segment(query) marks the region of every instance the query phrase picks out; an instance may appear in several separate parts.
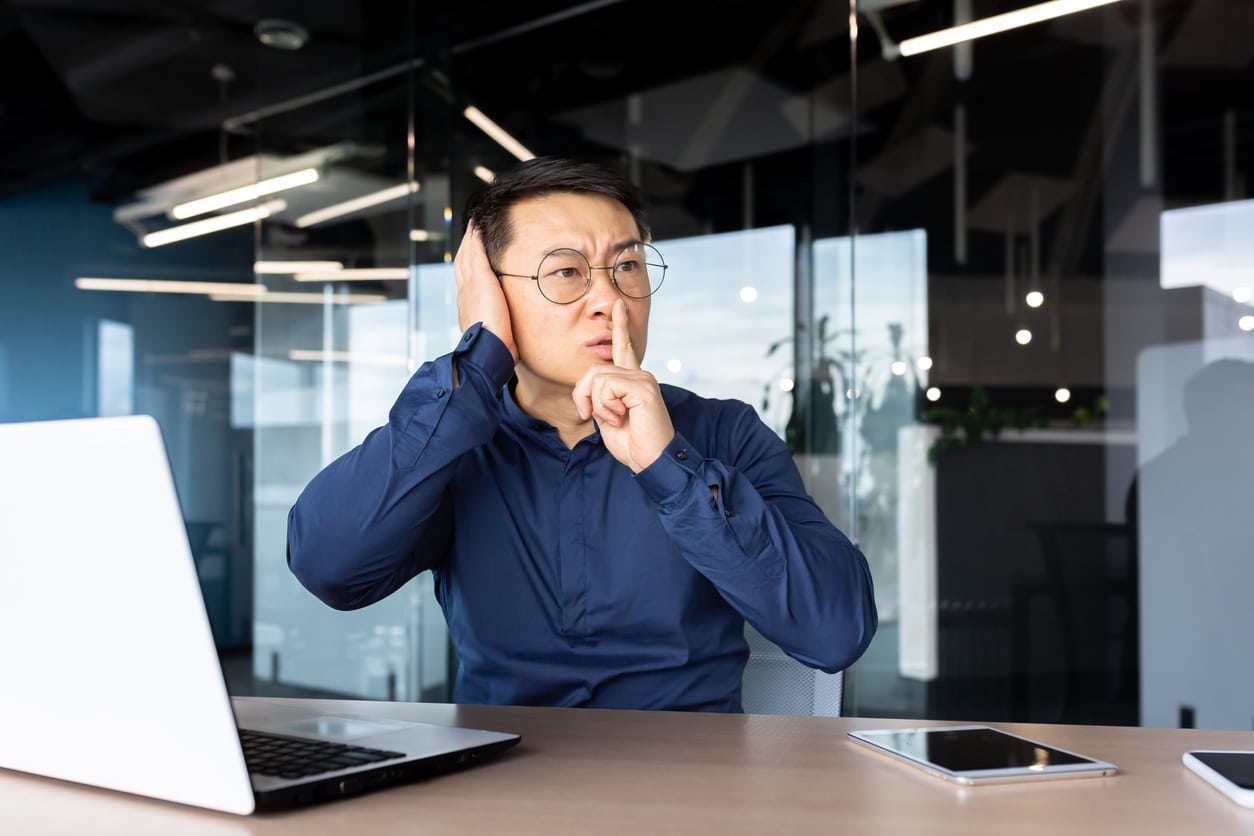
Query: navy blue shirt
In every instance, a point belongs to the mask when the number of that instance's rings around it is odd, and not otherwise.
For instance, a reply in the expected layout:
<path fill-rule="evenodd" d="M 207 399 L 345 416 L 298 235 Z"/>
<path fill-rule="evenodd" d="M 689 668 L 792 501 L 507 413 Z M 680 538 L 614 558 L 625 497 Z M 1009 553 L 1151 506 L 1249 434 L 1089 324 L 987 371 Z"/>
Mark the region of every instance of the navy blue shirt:
<path fill-rule="evenodd" d="M 454 692 L 456 702 L 740 712 L 741 679 L 748 654 L 745 619 L 794 658 L 826 672 L 844 669 L 864 652 L 878 625 L 869 568 L 863 555 L 828 520 L 805 491 L 789 448 L 741 401 L 706 399 L 671 385 L 660 386 L 677 435 L 658 460 L 637 474 L 613 458 L 595 432 L 568 449 L 553 426 L 522 413 L 509 391 L 514 359 L 499 339 L 478 324 L 465 331 L 454 352 L 424 364 L 409 381 L 391 411 L 388 422 L 317 474 L 289 512 L 288 563 L 303 585 L 332 607 L 352 610 L 383 599 L 423 570 L 431 570 L 459 665 Z"/>

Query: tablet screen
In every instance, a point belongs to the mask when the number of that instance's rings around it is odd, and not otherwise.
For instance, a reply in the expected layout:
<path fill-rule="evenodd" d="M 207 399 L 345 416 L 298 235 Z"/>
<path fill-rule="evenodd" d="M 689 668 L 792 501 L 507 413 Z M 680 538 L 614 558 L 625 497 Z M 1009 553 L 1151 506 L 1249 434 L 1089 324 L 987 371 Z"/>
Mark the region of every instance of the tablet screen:
<path fill-rule="evenodd" d="M 992 728 L 942 729 L 932 731 L 904 730 L 878 735 L 878 739 L 886 746 L 904 751 L 947 769 L 959 772 L 965 771 L 1085 763 L 1088 759 L 1029 740 L 1009 735 Z"/>
<path fill-rule="evenodd" d="M 991 780 L 1089 774 L 1109 774 L 1115 771 L 1114 765 L 988 726 L 935 726 L 918 728 L 849 731 L 850 738 L 945 777 L 969 783 Z"/>

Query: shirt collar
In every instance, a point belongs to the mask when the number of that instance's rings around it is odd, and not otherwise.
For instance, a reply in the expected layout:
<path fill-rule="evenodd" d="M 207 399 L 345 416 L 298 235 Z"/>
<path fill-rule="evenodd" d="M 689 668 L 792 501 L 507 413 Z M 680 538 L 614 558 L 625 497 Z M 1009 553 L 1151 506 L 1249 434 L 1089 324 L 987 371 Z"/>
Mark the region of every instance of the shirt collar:
<path fill-rule="evenodd" d="M 533 424 L 539 423 L 547 427 L 548 423 L 525 414 L 518 404 L 513 394 L 513 389 L 517 382 L 517 377 L 512 377 L 503 390 L 504 419 L 512 425 L 522 428 L 529 427 Z"/>
<path fill-rule="evenodd" d="M 533 437 L 539 436 L 550 439 L 555 444 L 560 445 L 563 451 L 567 449 L 558 436 L 555 427 L 548 422 L 525 413 L 518 404 L 513 394 L 513 388 L 517 381 L 516 376 L 504 387 L 502 395 L 504 411 L 504 421 L 520 433 Z M 601 444 L 599 430 L 595 430 L 591 435 L 581 440 L 581 444 L 586 442 Z"/>

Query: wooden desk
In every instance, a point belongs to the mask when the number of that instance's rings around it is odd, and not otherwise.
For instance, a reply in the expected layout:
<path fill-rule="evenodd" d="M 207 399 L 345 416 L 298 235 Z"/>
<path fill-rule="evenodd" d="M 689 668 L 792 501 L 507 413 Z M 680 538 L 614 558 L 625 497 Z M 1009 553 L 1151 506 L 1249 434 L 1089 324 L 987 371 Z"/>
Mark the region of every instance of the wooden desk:
<path fill-rule="evenodd" d="M 921 721 L 745 715 L 693 715 L 684 713 L 320 701 L 327 713 L 368 711 L 415 720 L 520 732 L 523 742 L 491 762 L 414 784 L 292 812 L 241 818 L 0 771 L 0 831 L 16 834 L 126 834 L 130 836 L 222 836 L 240 834 L 560 834 L 790 834 L 801 833 L 970 835 L 974 834 L 1213 834 L 1254 832 L 1254 812 L 1235 805 L 1182 766 L 1180 756 L 1188 748 L 1254 748 L 1254 732 L 998 723 L 999 727 L 1114 762 L 1122 773 L 1104 778 L 958 788 L 847 741 L 845 733 L 852 728 L 922 725 Z"/>

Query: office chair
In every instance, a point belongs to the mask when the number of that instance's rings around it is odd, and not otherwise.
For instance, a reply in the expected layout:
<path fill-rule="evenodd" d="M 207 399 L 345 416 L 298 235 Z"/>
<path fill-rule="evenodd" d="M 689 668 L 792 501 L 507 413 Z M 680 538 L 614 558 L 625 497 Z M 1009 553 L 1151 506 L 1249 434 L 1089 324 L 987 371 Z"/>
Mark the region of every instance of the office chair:
<path fill-rule="evenodd" d="M 742 705 L 745 713 L 814 716 L 840 716 L 843 691 L 843 671 L 830 674 L 808 667 L 787 655 L 784 651 L 764 637 L 750 625 L 746 624 L 745 634 L 750 646 L 750 655 L 742 680 Z"/>

